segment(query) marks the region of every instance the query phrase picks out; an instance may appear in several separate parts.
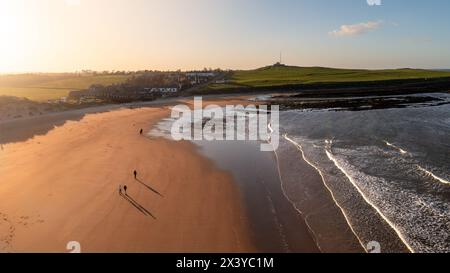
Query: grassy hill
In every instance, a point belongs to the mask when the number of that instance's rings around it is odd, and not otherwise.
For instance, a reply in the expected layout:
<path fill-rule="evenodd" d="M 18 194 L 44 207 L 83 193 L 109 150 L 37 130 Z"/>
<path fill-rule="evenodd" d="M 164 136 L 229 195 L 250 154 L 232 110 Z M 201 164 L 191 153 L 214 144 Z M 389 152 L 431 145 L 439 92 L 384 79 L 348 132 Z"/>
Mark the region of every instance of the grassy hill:
<path fill-rule="evenodd" d="M 100 84 L 107 85 L 124 82 L 129 76 L 125 75 L 83 75 L 77 74 L 66 73 L 62 74 L 29 74 L 7 75 L 0 75 L 0 95 L 23 97 L 37 101 L 45 101 L 51 99 L 57 99 L 66 96 L 70 91 L 75 90 L 88 88 L 91 84 Z"/>
<path fill-rule="evenodd" d="M 435 71 L 416 69 L 400 69 L 378 70 L 341 69 L 318 67 L 271 66 L 270 66 L 254 70 L 240 71 L 234 71 L 231 75 L 228 83 L 224 84 L 214 84 L 209 87 L 213 89 L 223 89 L 244 88 L 271 87 L 293 85 L 329 83 L 361 82 L 394 80 L 407 79 L 424 79 L 446 77 L 450 77 L 450 72 L 444 71 Z"/>
<path fill-rule="evenodd" d="M 374 82 L 379 81 L 407 79 L 425 79 L 446 77 L 450 77 L 450 71 L 435 71 L 415 69 L 367 70 L 347 69 L 342 69 L 315 67 L 272 66 L 268 66 L 260 69 L 243 71 L 234 71 L 230 73 L 228 82 L 224 84 L 211 84 L 201 92 L 235 90 L 257 88 L 267 88 L 326 83 Z M 124 82 L 131 76 L 123 75 L 84 75 L 69 73 L 63 73 L 59 74 L 30 74 L 8 75 L 0 75 L 0 96 L 5 95 L 10 96 L 23 97 L 37 101 L 43 101 L 60 98 L 66 96 L 69 91 L 89 88 L 88 87 L 93 84 L 100 84 L 107 85 Z"/>

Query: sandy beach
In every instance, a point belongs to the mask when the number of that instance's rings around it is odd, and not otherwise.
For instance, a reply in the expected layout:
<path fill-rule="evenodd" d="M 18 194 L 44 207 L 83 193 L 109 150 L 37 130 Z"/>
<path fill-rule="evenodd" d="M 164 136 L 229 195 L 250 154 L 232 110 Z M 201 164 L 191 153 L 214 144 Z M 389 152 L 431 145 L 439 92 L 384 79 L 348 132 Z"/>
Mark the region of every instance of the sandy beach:
<path fill-rule="evenodd" d="M 83 252 L 253 252 L 257 250 L 250 239 L 247 215 L 242 207 L 240 193 L 228 173 L 217 169 L 212 162 L 197 153 L 193 144 L 186 142 L 172 142 L 162 139 L 150 139 L 139 135 L 139 129 L 148 130 L 156 122 L 169 114 L 169 107 L 153 108 L 125 109 L 87 115 L 75 121 L 69 121 L 39 136 L 20 142 L 3 145 L 0 155 L 0 252 L 67 252 L 66 246 L 69 241 L 79 241 Z M 119 196 L 119 185 L 128 185 L 128 197 Z M 133 178 L 133 170 L 138 170 L 138 181 Z"/>

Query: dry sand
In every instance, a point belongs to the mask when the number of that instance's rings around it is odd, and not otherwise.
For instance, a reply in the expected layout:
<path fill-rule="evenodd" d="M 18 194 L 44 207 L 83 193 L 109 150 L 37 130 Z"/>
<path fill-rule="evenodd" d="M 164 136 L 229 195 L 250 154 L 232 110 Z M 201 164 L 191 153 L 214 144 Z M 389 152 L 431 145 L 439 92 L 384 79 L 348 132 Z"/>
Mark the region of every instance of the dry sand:
<path fill-rule="evenodd" d="M 25 142 L 4 145 L 0 153 L 0 251 L 17 252 L 67 252 L 66 245 L 69 241 L 79 241 L 83 252 L 252 252 L 256 250 L 249 238 L 248 221 L 241 204 L 241 197 L 229 174 L 217 170 L 212 163 L 198 154 L 192 144 L 187 142 L 176 143 L 161 139 L 150 140 L 139 135 L 140 128 L 148 129 L 161 118 L 169 114 L 168 108 L 142 108 L 133 110 L 125 109 L 103 113 L 87 115 L 79 121 L 70 121 L 42 136 L 37 136 Z M 121 197 L 118 192 L 119 184 L 127 184 L 130 198 Z M 133 179 L 132 173 L 136 168 L 140 182 Z"/>

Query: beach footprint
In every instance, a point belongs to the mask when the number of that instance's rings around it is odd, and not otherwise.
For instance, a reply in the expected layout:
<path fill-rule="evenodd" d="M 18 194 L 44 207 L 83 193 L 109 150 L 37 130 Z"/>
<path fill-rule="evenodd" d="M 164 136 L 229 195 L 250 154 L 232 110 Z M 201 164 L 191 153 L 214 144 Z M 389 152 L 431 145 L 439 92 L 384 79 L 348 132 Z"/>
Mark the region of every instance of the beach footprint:
<path fill-rule="evenodd" d="M 36 216 L 26 216 L 12 217 L 4 213 L 0 213 L 0 253 L 6 253 L 12 250 L 13 241 L 15 236 L 16 228 L 20 226 L 24 228 L 29 228 L 35 225 L 42 224 L 45 222 L 38 213 Z"/>
<path fill-rule="evenodd" d="M 0 253 L 5 253 L 11 251 L 12 247 L 12 242 L 14 238 L 15 230 L 15 228 L 9 218 L 6 214 L 0 213 Z"/>
<path fill-rule="evenodd" d="M 17 219 L 17 223 L 25 227 L 30 227 L 37 224 L 41 224 L 45 222 L 43 219 L 42 220 L 39 214 L 35 216 L 21 216 Z"/>

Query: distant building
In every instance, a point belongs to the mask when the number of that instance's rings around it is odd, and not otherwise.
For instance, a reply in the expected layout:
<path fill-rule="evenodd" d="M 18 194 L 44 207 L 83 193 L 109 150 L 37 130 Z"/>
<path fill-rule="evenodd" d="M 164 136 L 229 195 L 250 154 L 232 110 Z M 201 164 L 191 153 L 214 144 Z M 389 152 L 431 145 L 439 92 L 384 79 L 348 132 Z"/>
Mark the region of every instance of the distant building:
<path fill-rule="evenodd" d="M 165 96 L 179 92 L 181 86 L 177 85 L 171 85 L 169 86 L 161 86 L 141 88 L 121 86 L 115 86 L 105 87 L 93 86 L 87 90 L 77 91 L 72 91 L 69 95 L 69 99 L 78 101 L 79 102 L 92 102 L 100 100 L 101 101 L 120 101 L 118 102 L 126 101 L 145 100 L 154 99 L 158 97 Z"/>
<path fill-rule="evenodd" d="M 210 77 L 214 77 L 215 75 L 215 73 L 213 72 L 189 72 L 185 74 L 187 75 L 185 76 L 190 77 L 203 77 L 207 78 Z"/>
<path fill-rule="evenodd" d="M 286 65 L 280 62 L 275 63 L 273 66 L 276 67 L 285 67 Z"/>
<path fill-rule="evenodd" d="M 216 76 L 216 73 L 212 72 L 206 72 L 202 71 L 204 72 L 190 72 L 186 73 L 186 76 L 192 85 L 194 85 L 208 82 Z"/>

